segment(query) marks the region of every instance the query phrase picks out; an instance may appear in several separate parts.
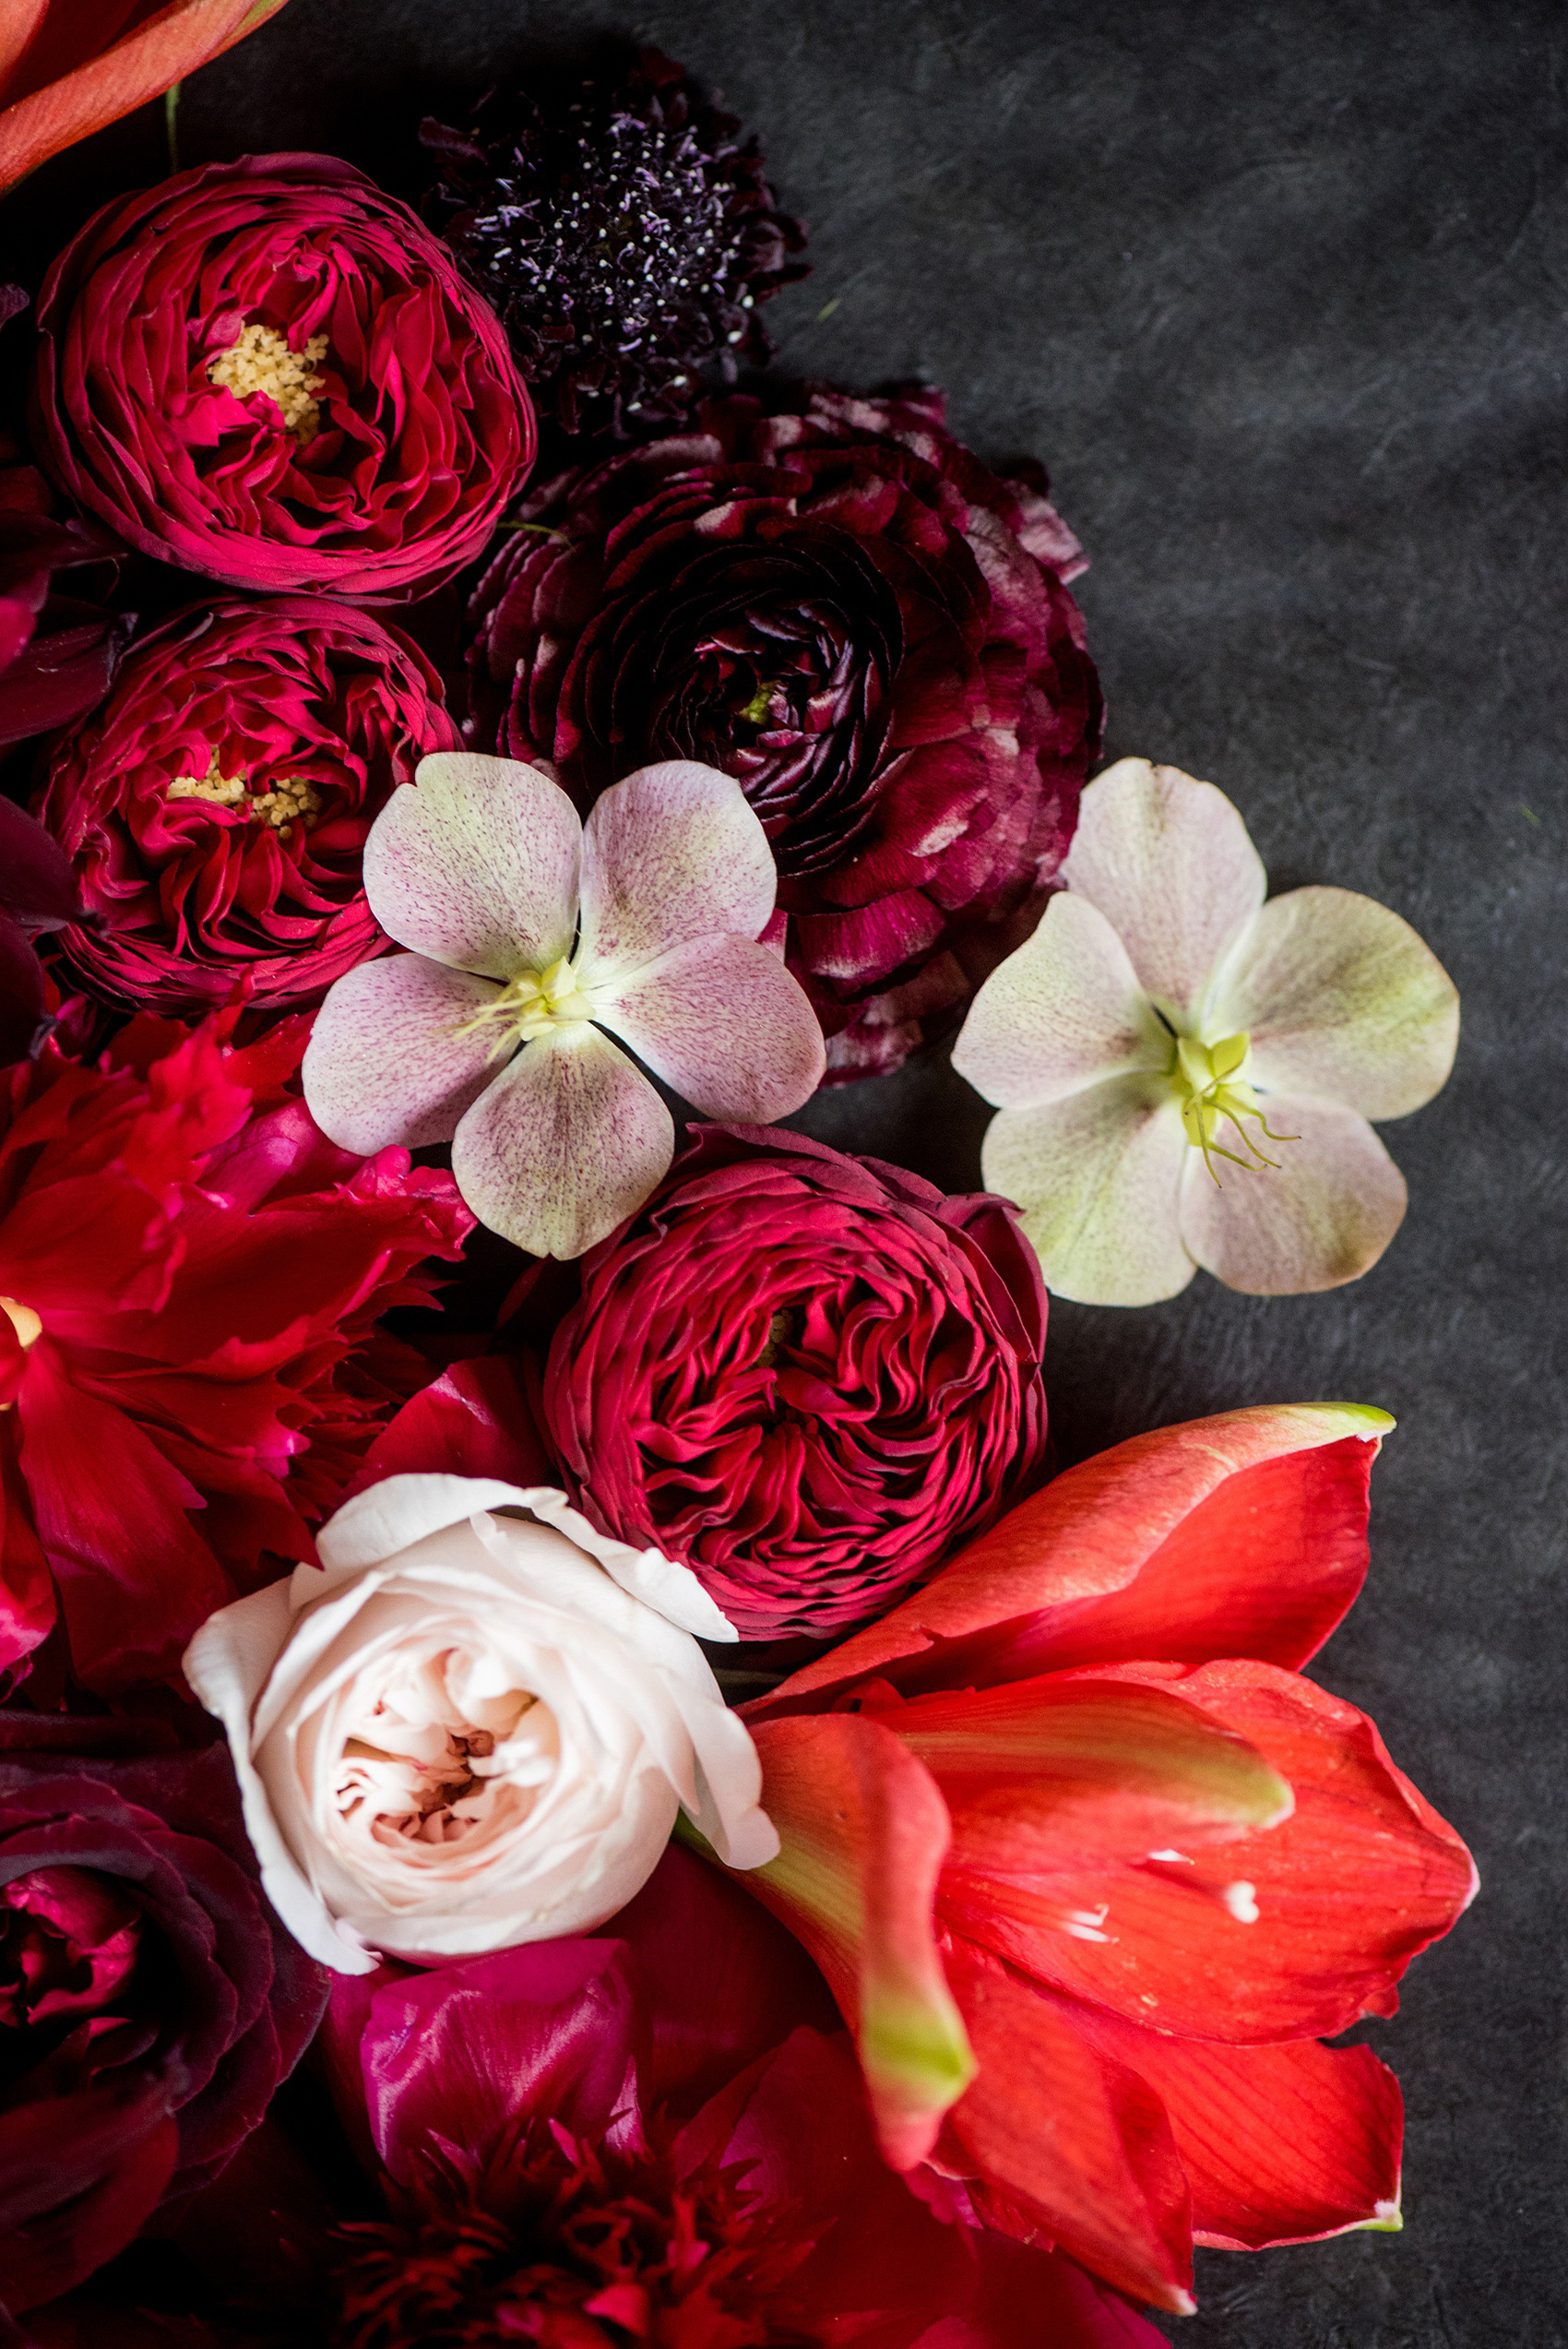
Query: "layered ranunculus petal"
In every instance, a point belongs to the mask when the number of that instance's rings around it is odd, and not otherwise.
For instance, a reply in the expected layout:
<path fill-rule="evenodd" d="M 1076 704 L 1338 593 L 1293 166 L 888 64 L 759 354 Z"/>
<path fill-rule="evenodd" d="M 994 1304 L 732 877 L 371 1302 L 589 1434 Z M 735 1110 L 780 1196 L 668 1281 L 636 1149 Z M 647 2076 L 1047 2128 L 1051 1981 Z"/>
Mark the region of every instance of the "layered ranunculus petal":
<path fill-rule="evenodd" d="M 640 769 L 601 795 L 591 809 L 583 833 L 581 953 L 596 982 L 616 989 L 668 950 L 712 933 L 731 933 L 746 940 L 757 938 L 773 912 L 778 876 L 765 830 L 736 781 L 715 768 L 672 759 Z"/>
<path fill-rule="evenodd" d="M 677 945 L 606 993 L 600 981 L 594 991 L 595 1016 L 630 1045 L 643 1062 L 702 1114 L 761 1126 L 802 1108 L 822 1079 L 826 1062 L 820 1028 L 804 993 L 774 950 L 742 936 L 719 935 Z"/>
<path fill-rule="evenodd" d="M 461 753 L 438 753 L 421 761 L 413 788 L 395 793 L 369 834 L 364 852 L 364 889 L 376 919 L 398 942 L 442 963 L 504 981 L 529 968 L 540 972 L 572 950 L 582 827 L 564 793 L 545 777 L 516 762 Z"/>
<path fill-rule="evenodd" d="M 1217 973 L 1206 1007 L 1206 1022 L 1218 1033 L 1246 1031 L 1252 1040 L 1247 1077 L 1269 1093 L 1330 1100 L 1374 1120 L 1403 1116 L 1425 1105 L 1446 1082 L 1456 1049 L 1459 1018 L 1458 993 L 1437 958 L 1402 917 L 1365 896 L 1336 888 L 1310 887 L 1289 892 L 1265 905 Z"/>
<path fill-rule="evenodd" d="M 1069 888 L 1099 909 L 1118 935 L 1146 994 L 1178 1014 L 1195 1012 L 1217 961 L 1265 903 L 1265 872 L 1237 810 L 1218 789 L 1144 759 L 1125 758 L 1101 773 L 1084 795 L 1077 831 L 1062 871 Z"/>
<path fill-rule="evenodd" d="M 1408 1195 L 1403 1176 L 1364 1116 L 1333 1102 L 1271 1094 L 1264 1096 L 1271 1130 L 1289 1138 L 1277 1144 L 1277 1163 L 1257 1168 L 1223 1164 L 1216 1180 L 1197 1151 L 1189 1152 L 1181 1174 L 1180 1224 L 1182 1241 L 1194 1261 L 1242 1294 L 1271 1295 L 1313 1293 L 1344 1284 L 1366 1272 L 1384 1252 L 1405 1216 Z"/>
<path fill-rule="evenodd" d="M 953 1052 L 953 1066 L 989 1101 L 1006 1110 L 1027 1110 L 1078 1093 L 1101 1079 L 1141 1068 L 1163 1072 L 1172 1057 L 1173 1039 L 1155 1017 L 1124 948 L 1110 921 L 1084 895 L 1062 890 L 1050 900 L 1039 927 L 980 986 Z"/>
<path fill-rule="evenodd" d="M 1101 1080 L 1063 1099 L 998 1113 L 986 1131 L 980 1160 L 987 1186 L 1016 1203 L 1051 1291 L 1079 1302 L 1105 1305 L 1149 1303 L 1179 1294 L 1192 1279 L 1196 1266 L 1182 1237 L 1178 1195 L 1189 1150 L 1179 1109 L 1159 1079 L 1135 1074 Z"/>
<path fill-rule="evenodd" d="M 466 1201 L 489 1227 L 535 1255 L 574 1258 L 602 1239 L 641 1205 L 669 1168 L 674 1151 L 674 1125 L 660 1097 L 618 1047 L 586 1020 L 552 1030 L 527 1045 L 465 1114 L 453 1140 L 453 1174 Z"/>
<path fill-rule="evenodd" d="M 362 964 L 337 983 L 316 1016 L 302 1067 L 306 1101 L 319 1127 L 342 1148 L 364 1155 L 394 1143 L 412 1149 L 451 1140 L 464 1115 L 496 1076 L 493 1032 L 484 1027 L 464 1035 L 463 1025 L 496 998 L 495 983 L 410 952 Z"/>

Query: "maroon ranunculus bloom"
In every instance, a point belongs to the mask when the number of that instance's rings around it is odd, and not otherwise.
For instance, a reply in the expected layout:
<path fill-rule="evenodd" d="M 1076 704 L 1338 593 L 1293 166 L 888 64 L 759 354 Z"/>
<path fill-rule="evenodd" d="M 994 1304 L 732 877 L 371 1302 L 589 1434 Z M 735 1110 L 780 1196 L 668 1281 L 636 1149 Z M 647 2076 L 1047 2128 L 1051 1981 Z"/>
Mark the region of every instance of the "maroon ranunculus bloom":
<path fill-rule="evenodd" d="M 131 2239 L 160 2202 L 204 2185 L 258 2122 L 319 2022 L 329 1980 L 279 1926 L 263 1895 L 226 1749 L 183 1750 L 159 1723 L 28 1713 L 0 1711 L 0 2302 L 15 2313 L 67 2291 Z"/>
<path fill-rule="evenodd" d="M 128 653 L 108 700 L 56 745 L 37 809 L 72 857 L 92 925 L 67 929 L 59 947 L 75 980 L 104 999 L 181 1014 L 222 1005 L 244 978 L 255 1007 L 284 1007 L 316 998 L 343 972 L 387 946 L 362 893 L 361 868 L 365 834 L 394 787 L 411 779 L 422 755 L 457 745 L 434 670 L 404 635 L 327 598 L 286 597 L 258 604 L 229 602 L 180 614 Z"/>
<path fill-rule="evenodd" d="M 531 407 L 499 320 L 418 217 L 334 157 L 285 154 L 204 166 L 104 207 L 55 260 L 38 304 L 41 346 L 33 395 L 39 440 L 62 487 L 136 546 L 183 567 L 243 587 L 386 597 L 439 582 L 480 553 L 531 462 L 537 442 Z"/>
<path fill-rule="evenodd" d="M 580 1508 L 603 1531 L 688 1564 L 743 1639 L 837 1635 L 876 1615 L 1022 1496 L 1041 1466 L 1048 1420 L 1040 1368 L 1047 1304 L 1037 1264 L 1006 1204 L 983 1194 L 948 1198 L 917 1175 L 873 1160 L 849 1158 L 797 1134 L 703 1127 L 640 1214 L 580 1260 L 578 1295 L 553 1330 L 535 1408 Z"/>
<path fill-rule="evenodd" d="M 863 401 L 818 388 L 799 413 L 768 413 L 749 396 L 710 401 L 691 435 L 660 440 L 544 484 L 522 507 L 523 528 L 489 567 L 472 603 L 472 739 L 544 766 L 586 805 L 619 777 L 664 757 L 697 758 L 737 776 L 767 830 L 778 863 L 784 949 L 829 1035 L 829 1081 L 896 1067 L 919 1043 L 952 1024 L 974 986 L 1028 931 L 1072 836 L 1080 789 L 1100 745 L 1101 696 L 1067 580 L 1083 566 L 1077 544 L 1033 482 L 999 480 L 946 432 L 937 392 Z"/>

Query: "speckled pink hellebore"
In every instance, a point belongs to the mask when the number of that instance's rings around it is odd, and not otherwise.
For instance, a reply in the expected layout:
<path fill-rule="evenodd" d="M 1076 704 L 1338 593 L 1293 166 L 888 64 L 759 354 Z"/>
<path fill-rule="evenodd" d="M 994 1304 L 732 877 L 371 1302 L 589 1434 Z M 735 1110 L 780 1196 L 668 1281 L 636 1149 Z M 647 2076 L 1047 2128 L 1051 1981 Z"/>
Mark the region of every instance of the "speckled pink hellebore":
<path fill-rule="evenodd" d="M 661 1097 L 612 1035 L 705 1115 L 766 1124 L 802 1106 L 824 1076 L 824 1042 L 807 997 L 774 951 L 757 942 L 774 909 L 776 872 L 763 828 L 732 779 L 691 761 L 648 766 L 602 794 L 584 826 L 565 792 L 529 765 L 454 752 L 429 757 L 378 816 L 366 842 L 363 887 L 377 921 L 410 953 L 360 965 L 329 991 L 303 1067 L 307 1105 L 326 1134 L 350 1151 L 452 1142 L 454 1177 L 471 1210 L 491 1228 L 534 1254 L 573 1258 L 605 1236 L 651 1194 L 674 1155 L 674 1124 Z"/>

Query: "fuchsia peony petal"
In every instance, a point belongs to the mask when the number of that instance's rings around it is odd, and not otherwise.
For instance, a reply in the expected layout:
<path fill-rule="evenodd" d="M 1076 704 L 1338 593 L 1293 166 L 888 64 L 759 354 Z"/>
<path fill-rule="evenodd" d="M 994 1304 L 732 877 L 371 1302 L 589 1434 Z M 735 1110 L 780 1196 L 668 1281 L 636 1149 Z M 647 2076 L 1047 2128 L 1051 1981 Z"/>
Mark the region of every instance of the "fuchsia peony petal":
<path fill-rule="evenodd" d="M 420 761 L 414 786 L 395 791 L 371 829 L 364 851 L 364 888 L 375 918 L 398 942 L 450 967 L 505 981 L 527 968 L 541 972 L 572 949 L 582 827 L 565 793 L 535 769 L 515 762 L 453 752 L 434 754 Z"/>
<path fill-rule="evenodd" d="M 1270 1094 L 1262 1097 L 1271 1133 L 1293 1138 L 1277 1145 L 1265 1137 L 1260 1145 L 1277 1164 L 1253 1170 L 1220 1163 L 1217 1183 L 1196 1151 L 1189 1151 L 1182 1174 L 1180 1214 L 1182 1237 L 1194 1258 L 1230 1287 L 1244 1294 L 1272 1295 L 1314 1293 L 1344 1284 L 1366 1272 L 1384 1254 L 1404 1218 L 1408 1194 L 1400 1172 L 1364 1117 L 1334 1103 Z"/>
<path fill-rule="evenodd" d="M 306 1103 L 320 1128 L 342 1148 L 365 1155 L 394 1143 L 411 1149 L 451 1140 L 464 1115 L 497 1075 L 494 1027 L 464 1037 L 457 1032 L 464 1021 L 496 998 L 495 983 L 410 952 L 362 964 L 335 984 L 317 1014 L 302 1067 Z"/>
<path fill-rule="evenodd" d="M 676 759 L 643 769 L 603 793 L 593 805 L 583 835 L 581 956 L 586 974 L 600 984 L 618 985 L 671 948 L 722 932 L 754 940 L 773 913 L 778 875 L 765 832 L 737 782 L 712 768 Z"/>
<path fill-rule="evenodd" d="M 826 1064 L 821 1029 L 803 991 L 773 950 L 742 936 L 719 935 L 675 947 L 622 982 L 613 996 L 594 996 L 596 1014 L 611 1031 L 622 1037 L 652 1070 L 704 1115 L 762 1125 L 801 1108 L 822 1080 Z"/>
<path fill-rule="evenodd" d="M 1067 1298 L 1098 1305 L 1138 1305 L 1176 1295 L 1191 1282 L 1195 1269 L 1179 1228 L 1180 1186 L 1191 1153 L 1177 1103 L 1161 1079 L 1139 1073 L 1090 1084 L 1081 1091 L 1029 1108 L 1000 1110 L 986 1131 L 980 1157 L 985 1186 L 1017 1204 L 1050 1290 Z"/>
<path fill-rule="evenodd" d="M 986 980 L 979 991 L 953 1053 L 953 1065 L 989 1102 L 1015 1111 L 1062 1101 L 1100 1079 L 1138 1068 L 1162 1073 L 1170 1067 L 1173 1039 L 1154 1015 L 1127 953 L 1111 923 L 1086 898 L 1065 890 L 1052 897 L 1035 933 Z"/>

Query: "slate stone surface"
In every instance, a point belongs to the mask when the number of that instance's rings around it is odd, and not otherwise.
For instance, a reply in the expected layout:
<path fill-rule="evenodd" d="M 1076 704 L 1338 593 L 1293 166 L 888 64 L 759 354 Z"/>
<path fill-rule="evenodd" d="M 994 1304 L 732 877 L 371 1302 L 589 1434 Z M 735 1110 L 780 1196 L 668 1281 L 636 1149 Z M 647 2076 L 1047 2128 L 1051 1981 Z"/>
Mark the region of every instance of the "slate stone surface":
<path fill-rule="evenodd" d="M 1165 758 L 1220 783 L 1241 805 L 1278 889 L 1312 879 L 1366 890 L 1410 917 L 1455 975 L 1467 1007 L 1459 1067 L 1443 1097 L 1387 1137 L 1411 1185 L 1411 1215 L 1384 1264 L 1347 1293 L 1289 1302 L 1246 1301 L 1209 1282 L 1143 1313 L 1056 1307 L 1049 1359 L 1056 1429 L 1067 1458 L 1151 1425 L 1242 1402 L 1339 1395 L 1385 1404 L 1402 1422 L 1375 1476 L 1374 1566 L 1365 1599 L 1316 1667 L 1324 1683 L 1373 1712 L 1397 1759 L 1472 1842 L 1484 1881 L 1478 1907 L 1409 1977 L 1402 2016 L 1368 2033 L 1401 2077 L 1408 2107 L 1405 2230 L 1253 2257 L 1200 2255 L 1201 2316 L 1172 2330 L 1194 2349 L 1545 2349 L 1568 2341 L 1563 2159 L 1565 1115 L 1568 901 L 1564 370 L 1568 343 L 1568 17 L 1550 0 L 294 0 L 271 27 L 186 86 L 180 127 L 185 160 L 284 146 L 338 150 L 411 192 L 413 123 L 531 52 L 610 29 L 657 41 L 705 75 L 763 135 L 782 196 L 810 221 L 815 276 L 773 305 L 784 366 L 860 386 L 920 374 L 948 388 L 953 425 L 988 458 L 1039 455 L 1094 562 L 1080 589 L 1111 705 L 1111 749 Z M 801 1123 L 965 1188 L 977 1183 L 985 1109 L 939 1060 L 814 1103 Z M 82 210 L 83 170 L 112 186 L 162 175 L 161 128 L 147 114 L 36 180 L 27 211 L 48 244 Z"/>

